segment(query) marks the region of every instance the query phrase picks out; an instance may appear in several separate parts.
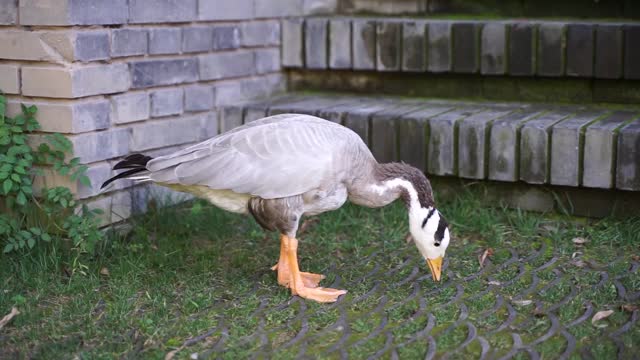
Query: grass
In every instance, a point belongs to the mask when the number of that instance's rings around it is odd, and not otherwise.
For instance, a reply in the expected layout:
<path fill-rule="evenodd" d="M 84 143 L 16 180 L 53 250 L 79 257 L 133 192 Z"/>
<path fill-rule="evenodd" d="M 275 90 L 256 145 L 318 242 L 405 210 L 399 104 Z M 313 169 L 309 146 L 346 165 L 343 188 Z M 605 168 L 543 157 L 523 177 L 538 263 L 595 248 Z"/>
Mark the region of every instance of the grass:
<path fill-rule="evenodd" d="M 459 358 L 478 357 L 483 348 L 478 337 L 484 339 L 493 358 L 507 354 L 513 345 L 513 333 L 543 357 L 556 357 L 567 349 L 568 337 L 575 340 L 575 353 L 588 348 L 594 358 L 614 358 L 622 345 L 623 354 L 635 354 L 640 340 L 640 328 L 620 305 L 639 302 L 640 276 L 628 270 L 640 252 L 640 218 L 591 220 L 489 207 L 471 189 L 439 204 L 451 224 L 455 238 L 448 252 L 448 264 L 441 283 L 435 284 L 414 246 L 404 241 L 407 231 L 406 212 L 399 203 L 382 209 L 367 209 L 349 205 L 336 212 L 323 214 L 301 234 L 300 260 L 302 269 L 327 274 L 324 285 L 349 289 L 349 294 L 335 305 L 323 305 L 292 298 L 288 291 L 278 286 L 270 267 L 277 260 L 279 243 L 275 234 L 266 234 L 249 218 L 229 214 L 199 202 L 155 210 L 131 221 L 132 231 L 126 236 L 112 236 L 95 258 L 88 260 L 86 275 L 66 276 L 64 259 L 53 248 L 20 257 L 4 257 L 0 264 L 0 317 L 16 305 L 22 313 L 0 332 L 0 357 L 67 358 L 162 358 L 175 349 L 177 359 L 193 355 L 237 359 L 266 353 L 284 359 L 308 355 L 320 358 L 337 358 L 341 352 L 357 360 L 378 353 L 383 357 L 424 358 L 427 352 Z M 593 326 L 590 321 L 595 311 L 613 309 L 615 314 Z M 481 270 L 478 256 L 489 247 L 495 251 Z M 579 248 L 570 241 L 579 235 L 590 241 Z M 564 335 L 557 331 L 546 337 L 555 322 L 564 326 Z M 587 312 L 585 320 L 569 326 Z M 621 298 L 621 285 L 629 298 Z M 468 337 L 474 327 L 477 337 Z M 626 325 L 629 330 L 617 333 Z"/>

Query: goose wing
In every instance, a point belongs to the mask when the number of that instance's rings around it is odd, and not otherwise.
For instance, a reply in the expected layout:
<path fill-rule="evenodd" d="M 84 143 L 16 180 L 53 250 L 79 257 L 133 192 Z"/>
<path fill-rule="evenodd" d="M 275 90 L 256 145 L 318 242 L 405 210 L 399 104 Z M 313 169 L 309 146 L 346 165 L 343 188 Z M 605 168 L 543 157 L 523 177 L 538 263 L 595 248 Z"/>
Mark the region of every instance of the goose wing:
<path fill-rule="evenodd" d="M 153 159 L 147 165 L 152 180 L 161 183 L 186 185 L 203 185 L 213 189 L 231 190 L 237 193 L 248 194 L 268 199 L 297 195 L 319 187 L 326 181 L 330 181 L 338 169 L 334 167 L 346 154 L 340 154 L 348 141 L 358 141 L 364 145 L 358 136 L 350 130 L 334 123 L 313 116 L 285 114 L 262 119 L 248 124 L 170 155 Z"/>

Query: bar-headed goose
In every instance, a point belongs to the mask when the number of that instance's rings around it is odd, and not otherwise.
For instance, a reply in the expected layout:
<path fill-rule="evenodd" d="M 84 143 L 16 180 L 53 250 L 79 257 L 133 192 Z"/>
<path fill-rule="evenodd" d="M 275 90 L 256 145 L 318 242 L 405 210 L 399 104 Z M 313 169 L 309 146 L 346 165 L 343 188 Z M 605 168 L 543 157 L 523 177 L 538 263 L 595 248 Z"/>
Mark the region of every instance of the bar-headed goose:
<path fill-rule="evenodd" d="M 382 207 L 401 197 L 408 208 L 410 232 L 418 248 L 431 270 L 434 281 L 439 281 L 443 259 L 450 240 L 447 222 L 435 208 L 430 183 L 421 171 L 404 163 L 379 164 L 360 137 L 349 129 L 338 124 L 309 115 L 283 114 L 254 121 L 169 155 L 153 158 L 139 154 L 130 155 L 115 165 L 113 169 L 128 169 L 103 183 L 103 187 L 120 178 L 147 180 L 206 199 L 220 208 L 237 213 L 251 214 L 264 229 L 280 232 L 281 246 L 279 262 L 271 269 L 276 270 L 279 284 L 291 288 L 292 294 L 321 302 L 334 302 L 345 290 L 317 287 L 324 275 L 301 272 L 298 266 L 296 232 L 302 215 L 313 215 L 340 208 L 348 199 L 355 204 L 370 207 Z"/>

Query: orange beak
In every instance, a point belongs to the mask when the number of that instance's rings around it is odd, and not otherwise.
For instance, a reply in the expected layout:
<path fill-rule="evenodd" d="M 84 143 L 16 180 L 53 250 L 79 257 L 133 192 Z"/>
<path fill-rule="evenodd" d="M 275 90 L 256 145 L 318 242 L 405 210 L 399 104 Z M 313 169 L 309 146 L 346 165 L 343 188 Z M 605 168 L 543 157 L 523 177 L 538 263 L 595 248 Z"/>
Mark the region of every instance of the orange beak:
<path fill-rule="evenodd" d="M 441 272 L 443 257 L 439 257 L 434 259 L 428 259 L 427 257 L 427 263 L 431 271 L 432 275 L 434 281 L 440 281 L 441 277 Z"/>

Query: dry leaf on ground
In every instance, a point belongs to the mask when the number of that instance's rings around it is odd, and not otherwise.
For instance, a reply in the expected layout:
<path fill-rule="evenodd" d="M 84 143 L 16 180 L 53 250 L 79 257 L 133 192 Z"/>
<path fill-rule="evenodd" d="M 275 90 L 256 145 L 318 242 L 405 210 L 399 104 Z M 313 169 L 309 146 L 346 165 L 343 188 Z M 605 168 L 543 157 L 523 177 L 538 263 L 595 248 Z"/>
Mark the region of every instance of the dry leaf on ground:
<path fill-rule="evenodd" d="M 497 281 L 489 281 L 488 283 L 489 285 L 493 285 L 500 286 L 501 284 L 501 282 Z"/>
<path fill-rule="evenodd" d="M 494 250 L 491 248 L 487 248 L 479 258 L 479 263 L 481 268 L 483 267 L 486 260 L 486 259 L 494 254 Z"/>
<path fill-rule="evenodd" d="M 523 306 L 527 306 L 532 304 L 534 302 L 531 300 L 512 300 L 512 302 L 514 305 Z"/>
<path fill-rule="evenodd" d="M 622 305 L 621 308 L 624 311 L 629 312 L 633 312 L 639 309 L 640 309 L 640 308 L 638 305 L 634 304 L 624 304 L 626 305 Z"/>
<path fill-rule="evenodd" d="M 572 242 L 576 245 L 582 245 L 588 242 L 588 240 L 584 238 L 580 237 L 575 237 L 577 238 L 572 239 Z"/>
<path fill-rule="evenodd" d="M 101 275 L 108 276 L 110 275 L 109 271 L 106 267 L 102 267 L 104 268 L 101 268 L 100 273 Z"/>
<path fill-rule="evenodd" d="M 603 310 L 605 311 L 600 311 L 595 314 L 592 319 L 591 323 L 595 326 L 597 321 L 604 319 L 612 315 L 615 312 L 612 310 Z"/>
<path fill-rule="evenodd" d="M 0 330 L 7 324 L 16 316 L 20 314 L 20 313 L 16 307 L 12 307 L 11 311 L 5 316 L 1 319 L 0 320 Z"/>

